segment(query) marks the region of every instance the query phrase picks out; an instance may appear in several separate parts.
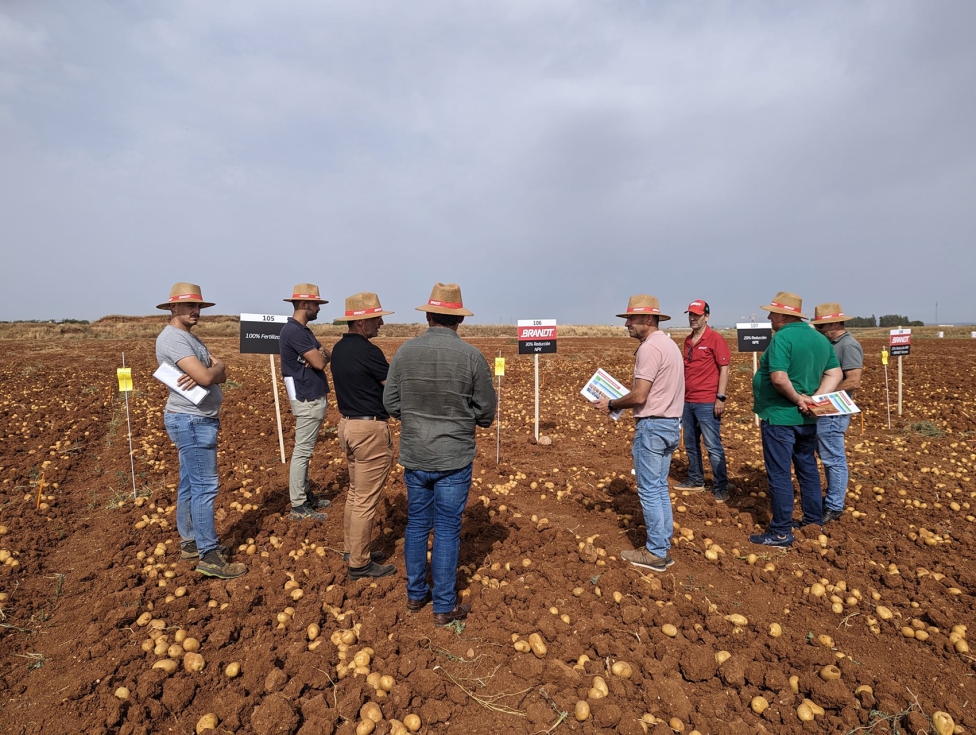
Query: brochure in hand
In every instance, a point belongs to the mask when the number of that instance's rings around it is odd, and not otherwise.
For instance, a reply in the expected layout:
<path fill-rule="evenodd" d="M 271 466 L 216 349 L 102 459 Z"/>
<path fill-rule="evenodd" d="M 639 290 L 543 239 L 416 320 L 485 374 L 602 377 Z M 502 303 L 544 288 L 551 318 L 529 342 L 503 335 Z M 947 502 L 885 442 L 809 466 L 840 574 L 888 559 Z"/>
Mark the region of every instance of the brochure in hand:
<path fill-rule="evenodd" d="M 812 408 L 812 412 L 818 416 L 826 416 L 847 415 L 860 412 L 860 410 L 854 403 L 846 391 L 839 391 L 831 393 L 811 396 L 815 403 Z"/>
<path fill-rule="evenodd" d="M 628 394 L 629 390 L 602 368 L 596 371 L 580 392 L 585 397 L 591 402 L 596 402 L 602 399 L 614 400 Z M 622 414 L 621 410 L 610 412 L 611 419 L 618 420 Z"/>
<path fill-rule="evenodd" d="M 178 386 L 178 380 L 184 373 L 172 365 L 164 362 L 160 364 L 159 368 L 152 375 L 173 390 L 178 392 L 195 405 L 199 405 L 202 401 L 209 393 L 209 389 L 198 385 L 188 390 L 184 390 Z"/>

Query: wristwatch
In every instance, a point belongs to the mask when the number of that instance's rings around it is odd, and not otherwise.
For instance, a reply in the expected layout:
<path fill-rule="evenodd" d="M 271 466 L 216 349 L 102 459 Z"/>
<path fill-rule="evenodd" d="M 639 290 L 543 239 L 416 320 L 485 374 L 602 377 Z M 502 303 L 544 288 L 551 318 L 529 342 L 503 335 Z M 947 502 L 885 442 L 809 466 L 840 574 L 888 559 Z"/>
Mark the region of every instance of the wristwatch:
<path fill-rule="evenodd" d="M 727 396 L 724 394 L 716 394 L 716 399 L 723 402 L 727 400 Z"/>
<path fill-rule="evenodd" d="M 607 406 L 609 411 L 613 411 L 614 410 L 612 402 L 612 399 L 608 399 Z"/>

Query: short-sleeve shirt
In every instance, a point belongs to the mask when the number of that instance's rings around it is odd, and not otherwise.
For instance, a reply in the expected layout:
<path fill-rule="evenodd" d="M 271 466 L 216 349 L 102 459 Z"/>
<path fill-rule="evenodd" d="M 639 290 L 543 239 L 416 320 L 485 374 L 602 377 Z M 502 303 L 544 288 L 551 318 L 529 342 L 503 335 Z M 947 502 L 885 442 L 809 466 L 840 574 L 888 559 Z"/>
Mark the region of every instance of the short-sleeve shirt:
<path fill-rule="evenodd" d="M 842 335 L 835 340 L 831 340 L 835 354 L 840 364 L 841 369 L 845 372 L 857 369 L 863 369 L 863 349 L 860 344 L 849 332 L 845 331 Z M 853 391 L 848 391 L 849 395 L 853 396 Z"/>
<path fill-rule="evenodd" d="M 167 363 L 179 370 L 178 362 L 183 359 L 192 356 L 197 358 L 204 366 L 209 367 L 211 363 L 211 354 L 202 341 L 189 332 L 167 325 L 156 339 L 156 356 L 158 364 Z M 165 410 L 172 413 L 190 414 L 214 418 L 218 416 L 222 401 L 222 391 L 218 384 L 207 386 L 208 393 L 198 406 L 184 396 L 181 390 L 170 388 Z"/>
<path fill-rule="evenodd" d="M 292 317 L 289 317 L 280 334 L 279 347 L 282 373 L 285 378 L 293 378 L 296 396 L 298 401 L 312 401 L 324 397 L 330 390 L 325 371 L 316 369 L 309 365 L 303 356 L 307 351 L 320 349 L 321 345 L 307 325 L 303 325 Z"/>
<path fill-rule="evenodd" d="M 692 403 L 715 403 L 718 390 L 720 368 L 729 365 L 731 357 L 728 345 L 720 334 L 706 325 L 705 329 L 697 344 L 693 344 L 693 333 L 688 335 L 684 344 L 684 367 L 685 389 L 684 401 Z"/>
<path fill-rule="evenodd" d="M 354 333 L 345 333 L 333 349 L 330 363 L 335 390 L 335 397 L 340 413 L 344 416 L 374 416 L 386 420 L 389 416 L 383 404 L 383 383 L 387 378 L 389 365 L 382 351 L 362 335 Z"/>
<path fill-rule="evenodd" d="M 681 351 L 671 338 L 662 330 L 654 330 L 638 347 L 633 377 L 651 381 L 652 385 L 645 403 L 642 407 L 633 409 L 635 418 L 654 417 L 680 418 L 683 413 L 685 385 Z"/>
<path fill-rule="evenodd" d="M 804 322 L 789 322 L 775 332 L 769 345 L 759 360 L 759 369 L 753 378 L 754 411 L 759 417 L 774 425 L 786 425 L 817 424 L 817 416 L 804 416 L 795 404 L 779 393 L 773 385 L 770 376 L 771 372 L 786 372 L 795 390 L 800 394 L 813 395 L 819 386 L 823 375 L 827 370 L 840 366 L 829 340 Z"/>

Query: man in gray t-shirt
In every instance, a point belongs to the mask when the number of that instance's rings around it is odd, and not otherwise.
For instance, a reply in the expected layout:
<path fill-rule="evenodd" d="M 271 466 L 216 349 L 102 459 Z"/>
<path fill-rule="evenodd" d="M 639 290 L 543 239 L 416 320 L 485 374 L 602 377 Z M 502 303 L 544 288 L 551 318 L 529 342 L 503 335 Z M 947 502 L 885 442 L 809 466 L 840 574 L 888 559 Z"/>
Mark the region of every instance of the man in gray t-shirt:
<path fill-rule="evenodd" d="M 839 519 L 843 512 L 849 476 L 845 443 L 845 434 L 851 420 L 851 414 L 840 416 L 820 416 L 817 422 L 817 438 L 818 450 L 827 480 L 823 511 L 823 523 Z M 860 385 L 863 369 L 863 348 L 845 328 L 846 316 L 838 303 L 825 303 L 817 306 L 812 325 L 831 342 L 843 373 L 843 380 L 835 390 L 844 390 L 853 398 L 854 392 Z"/>
<path fill-rule="evenodd" d="M 182 373 L 175 388 L 170 388 L 164 416 L 165 429 L 178 450 L 180 470 L 177 498 L 177 526 L 181 539 L 181 560 L 200 559 L 195 570 L 207 576 L 228 579 L 240 576 L 247 571 L 245 564 L 228 562 L 228 548 L 219 544 L 215 526 L 214 507 L 218 489 L 217 440 L 222 393 L 218 384 L 226 381 L 226 368 L 190 330 L 199 322 L 201 309 L 215 304 L 203 301 L 199 285 L 178 282 L 173 288 L 169 300 L 156 307 L 171 312 L 170 321 L 156 340 L 156 353 L 159 364 L 167 363 Z M 208 392 L 198 405 L 189 399 L 186 392 L 198 386 L 206 388 Z"/>

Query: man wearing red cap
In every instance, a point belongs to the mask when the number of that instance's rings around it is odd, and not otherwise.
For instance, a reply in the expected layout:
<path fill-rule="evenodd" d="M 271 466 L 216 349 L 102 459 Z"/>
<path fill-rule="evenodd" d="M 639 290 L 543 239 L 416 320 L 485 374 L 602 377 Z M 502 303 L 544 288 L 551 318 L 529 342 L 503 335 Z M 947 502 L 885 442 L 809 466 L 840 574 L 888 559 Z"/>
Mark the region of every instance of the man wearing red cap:
<path fill-rule="evenodd" d="M 685 340 L 683 352 L 685 381 L 684 406 L 682 421 L 685 448 L 689 461 L 688 479 L 677 485 L 676 490 L 704 490 L 704 472 L 700 446 L 702 438 L 707 450 L 714 480 L 713 496 L 716 502 L 723 503 L 729 499 L 728 479 L 725 455 L 720 432 L 722 415 L 726 405 L 726 393 L 730 369 L 730 351 L 723 337 L 708 326 L 710 311 L 708 303 L 700 299 L 692 302 L 686 311 L 692 331 Z"/>

